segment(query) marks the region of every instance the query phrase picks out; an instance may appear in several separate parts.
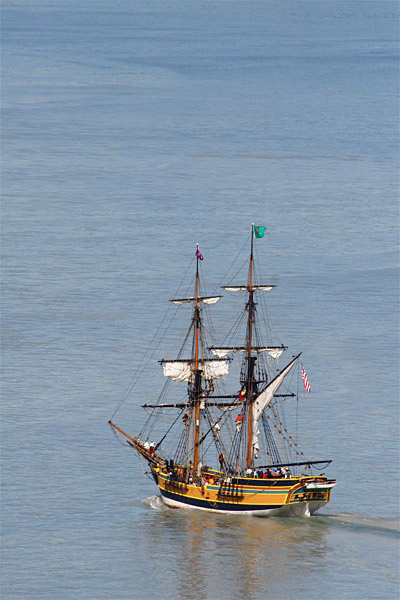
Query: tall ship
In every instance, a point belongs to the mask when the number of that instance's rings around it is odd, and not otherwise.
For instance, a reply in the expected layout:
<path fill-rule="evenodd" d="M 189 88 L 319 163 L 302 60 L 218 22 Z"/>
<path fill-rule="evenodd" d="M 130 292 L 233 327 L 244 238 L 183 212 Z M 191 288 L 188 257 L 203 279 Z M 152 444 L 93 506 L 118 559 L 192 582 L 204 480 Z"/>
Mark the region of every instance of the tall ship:
<path fill-rule="evenodd" d="M 223 298 L 222 294 L 206 295 L 201 274 L 203 257 L 197 244 L 193 263 L 192 294 L 170 300 L 179 318 L 183 315 L 188 325 L 176 355 L 159 360 L 166 381 L 158 397 L 141 405 L 148 414 L 138 435 L 131 435 L 114 422 L 115 411 L 109 423 L 116 436 L 148 464 L 148 473 L 155 481 L 164 504 L 171 509 L 189 508 L 218 513 L 263 516 L 310 516 L 330 501 L 331 490 L 337 483 L 323 472 L 333 461 L 304 455 L 298 440 L 299 396 L 310 393 L 310 384 L 299 353 L 280 363 L 287 353 L 288 347 L 275 341 L 269 325 L 265 295 L 276 286 L 258 282 L 258 268 L 255 256 L 256 239 L 264 237 L 265 227 L 252 225 L 245 277 L 248 281 L 228 283 L 221 287 L 227 295 L 241 298 L 239 314 L 231 320 L 231 325 L 221 343 L 217 343 L 211 323 L 213 306 Z M 223 321 L 218 314 L 218 323 Z"/>

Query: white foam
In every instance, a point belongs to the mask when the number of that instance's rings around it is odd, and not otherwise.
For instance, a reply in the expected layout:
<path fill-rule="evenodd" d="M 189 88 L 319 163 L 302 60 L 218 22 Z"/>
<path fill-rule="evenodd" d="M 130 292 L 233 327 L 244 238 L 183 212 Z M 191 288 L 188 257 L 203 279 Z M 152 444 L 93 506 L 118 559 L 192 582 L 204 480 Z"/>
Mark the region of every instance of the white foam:
<path fill-rule="evenodd" d="M 142 502 L 149 507 L 154 510 L 164 510 L 165 506 L 162 500 L 160 495 L 153 495 L 144 499 Z"/>

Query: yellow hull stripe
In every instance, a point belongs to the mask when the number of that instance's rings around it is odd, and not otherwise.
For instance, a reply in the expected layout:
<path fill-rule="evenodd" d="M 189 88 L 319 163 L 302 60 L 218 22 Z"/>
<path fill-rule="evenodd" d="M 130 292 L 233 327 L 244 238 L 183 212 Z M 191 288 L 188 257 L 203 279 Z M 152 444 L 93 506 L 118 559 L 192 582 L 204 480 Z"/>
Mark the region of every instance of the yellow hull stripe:
<path fill-rule="evenodd" d="M 206 484 L 201 487 L 191 484 L 187 484 L 179 482 L 172 482 L 164 476 L 160 474 L 159 479 L 159 488 L 166 491 L 181 497 L 189 499 L 206 501 L 224 504 L 240 504 L 244 506 L 248 504 L 257 505 L 261 507 L 265 505 L 275 505 L 280 506 L 302 502 L 293 498 L 294 493 L 302 495 L 304 484 L 297 483 L 288 488 L 272 489 L 248 489 L 235 486 L 231 492 L 227 486 L 222 488 L 222 493 L 219 493 L 221 488 L 218 486 Z M 307 494 L 309 500 L 317 500 L 320 502 L 329 502 L 330 496 L 329 491 L 324 496 L 320 495 L 318 499 L 311 494 Z"/>

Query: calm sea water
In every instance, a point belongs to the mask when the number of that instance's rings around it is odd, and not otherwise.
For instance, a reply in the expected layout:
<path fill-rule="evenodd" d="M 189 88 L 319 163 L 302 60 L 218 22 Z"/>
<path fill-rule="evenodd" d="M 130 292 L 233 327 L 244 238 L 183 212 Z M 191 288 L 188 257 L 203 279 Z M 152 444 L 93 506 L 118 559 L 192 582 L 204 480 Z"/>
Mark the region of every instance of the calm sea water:
<path fill-rule="evenodd" d="M 2 406 L 2 599 L 243 599 L 394 599 L 398 597 L 399 449 L 398 443 L 399 297 L 398 254 L 398 3 L 389 1 L 178 1 L 4 0 L 2 11 L 3 187 Z M 317 517 L 306 519 L 254 519 L 165 510 L 138 462 L 116 442 L 107 425 L 163 315 L 199 242 L 205 258 L 203 268 L 210 290 L 219 282 L 255 222 L 268 226 L 269 235 L 257 245 L 263 275 L 279 284 L 269 296 L 273 327 L 294 352 L 301 351 L 314 391 L 303 405 L 310 451 L 334 461 L 328 473 L 339 480 L 330 505 Z M 141 418 L 139 405 L 156 394 L 160 386 L 159 364 L 154 363 L 154 378 L 139 383 L 115 420 L 134 434 Z"/>

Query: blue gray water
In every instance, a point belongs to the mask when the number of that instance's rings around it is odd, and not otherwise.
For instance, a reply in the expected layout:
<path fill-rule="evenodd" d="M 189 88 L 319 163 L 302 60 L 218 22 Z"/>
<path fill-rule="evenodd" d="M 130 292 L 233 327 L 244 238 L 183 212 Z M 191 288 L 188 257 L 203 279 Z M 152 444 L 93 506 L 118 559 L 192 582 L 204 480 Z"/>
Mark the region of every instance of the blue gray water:
<path fill-rule="evenodd" d="M 4 0 L 2 11 L 2 192 L 2 331 L 2 600 L 43 599 L 227 600 L 336 599 L 398 598 L 399 449 L 398 442 L 399 329 L 398 324 L 398 3 L 389 1 L 179 1 Z M 131 453 L 119 446 L 106 425 L 133 373 L 193 255 L 195 241 L 200 243 L 209 290 L 219 282 L 254 222 L 268 226 L 269 235 L 257 245 L 263 275 L 279 284 L 269 298 L 273 328 L 294 353 L 300 350 L 314 391 L 302 407 L 311 452 L 334 460 L 328 474 L 339 479 L 330 505 L 317 517 L 306 519 L 248 519 L 162 509 L 155 488 Z M 156 361 L 153 378 L 139 382 L 115 420 L 134 434 L 139 420 L 139 405 L 156 394 L 161 381 Z"/>

